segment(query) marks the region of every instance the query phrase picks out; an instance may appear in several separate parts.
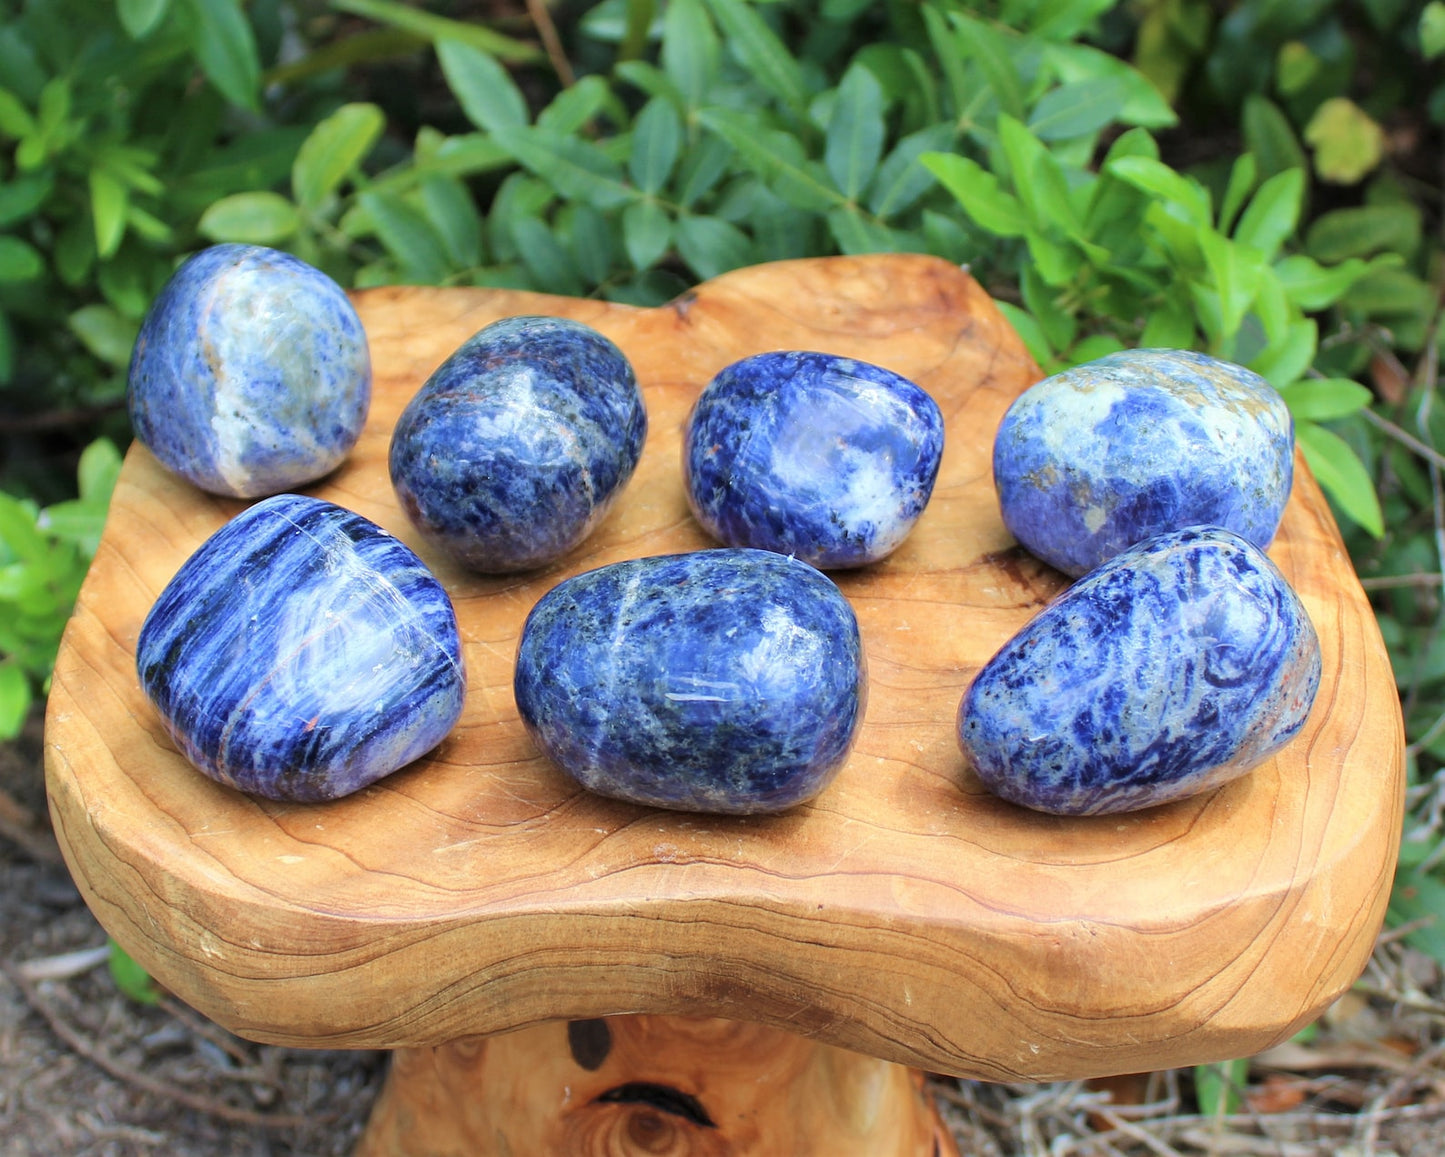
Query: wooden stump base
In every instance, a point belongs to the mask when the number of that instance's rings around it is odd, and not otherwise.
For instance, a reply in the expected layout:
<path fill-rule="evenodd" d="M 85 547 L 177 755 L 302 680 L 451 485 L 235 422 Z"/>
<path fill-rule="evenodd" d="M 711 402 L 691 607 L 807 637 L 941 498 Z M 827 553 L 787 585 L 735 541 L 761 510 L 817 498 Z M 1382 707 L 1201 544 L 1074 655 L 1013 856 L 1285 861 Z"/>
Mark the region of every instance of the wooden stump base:
<path fill-rule="evenodd" d="M 902 1066 L 821 1044 L 774 1028 L 719 1019 L 638 1015 L 548 1024 L 494 1037 L 464 1039 L 441 1047 L 398 1050 L 356 1157 L 809 1157 L 958 1157 L 923 1087 L 921 1074 Z"/>

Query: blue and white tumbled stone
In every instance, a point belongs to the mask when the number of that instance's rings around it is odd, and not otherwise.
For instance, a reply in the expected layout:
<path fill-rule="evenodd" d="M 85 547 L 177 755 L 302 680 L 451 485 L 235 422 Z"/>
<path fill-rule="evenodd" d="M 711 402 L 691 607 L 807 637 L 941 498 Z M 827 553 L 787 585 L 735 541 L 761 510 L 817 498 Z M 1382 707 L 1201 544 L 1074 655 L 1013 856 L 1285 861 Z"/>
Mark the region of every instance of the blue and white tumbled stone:
<path fill-rule="evenodd" d="M 1322 674 L 1318 638 L 1303 605 L 1269 558 L 1244 539 L 1221 528 L 1195 527 L 1150 539 L 1116 556 L 1062 594 L 1001 649 L 982 669 L 963 698 L 958 718 L 960 744 L 987 788 L 1005 799 L 1042 811 L 1070 815 L 1104 814 L 1137 809 L 1188 797 L 1234 779 L 1275 753 L 1299 731 L 1308 716 Z"/>
<path fill-rule="evenodd" d="M 359 319 L 342 289 L 325 274 L 289 254 L 258 246 L 223 244 L 199 252 L 179 268 L 152 305 L 134 345 L 128 376 L 128 409 L 135 433 L 164 465 L 210 493 L 248 498 L 274 494 L 322 477 L 342 463 L 360 435 L 370 405 L 372 378 L 367 340 Z"/>
<path fill-rule="evenodd" d="M 711 535 L 729 546 L 759 548 L 796 556 L 820 568 L 857 567 L 881 560 L 902 544 L 928 503 L 940 464 L 944 433 L 940 408 L 924 390 L 902 376 L 867 362 L 816 352 L 773 352 L 746 358 L 723 369 L 697 398 L 684 435 L 684 473 L 690 504 L 698 521 Z"/>
<path fill-rule="evenodd" d="M 563 581 L 538 602 L 525 623 L 516 660 L 514 690 L 521 717 L 542 752 L 585 787 L 605 796 L 671 809 L 737 814 L 778 812 L 815 796 L 829 783 L 848 755 L 865 710 L 866 680 L 858 624 L 848 601 L 828 578 L 805 563 L 774 553 L 752 550 L 716 550 L 619 562 Z"/>
<path fill-rule="evenodd" d="M 355 792 L 428 752 L 448 734 L 463 709 L 465 678 L 454 611 L 443 587 L 404 544 L 361 516 L 319 499 L 283 494 L 256 504 L 223 526 L 190 557 L 157 599 L 139 635 L 137 667 L 141 685 L 186 759 L 216 781 L 268 798 L 295 801 L 331 800 Z"/>
<path fill-rule="evenodd" d="M 614 343 L 586 325 L 567 319 L 523 316 L 497 321 L 472 337 L 438 368 L 404 410 L 395 428 L 390 449 L 390 476 L 403 509 L 429 542 L 472 569 L 493 574 L 533 569 L 559 558 L 583 541 L 599 524 L 635 470 L 647 432 L 645 405 L 630 363 Z"/>
<path fill-rule="evenodd" d="M 1239 366 L 1189 351 L 1144 349 L 1119 352 L 1055 375 L 1028 389 L 1007 411 L 994 440 L 993 471 L 1005 525 L 1029 551 L 1072 577 L 1082 575 L 1126 548 L 1149 537 L 1197 524 L 1229 528 L 1263 549 L 1273 540 L 1292 486 L 1293 424 L 1284 400 L 1261 376 Z"/>

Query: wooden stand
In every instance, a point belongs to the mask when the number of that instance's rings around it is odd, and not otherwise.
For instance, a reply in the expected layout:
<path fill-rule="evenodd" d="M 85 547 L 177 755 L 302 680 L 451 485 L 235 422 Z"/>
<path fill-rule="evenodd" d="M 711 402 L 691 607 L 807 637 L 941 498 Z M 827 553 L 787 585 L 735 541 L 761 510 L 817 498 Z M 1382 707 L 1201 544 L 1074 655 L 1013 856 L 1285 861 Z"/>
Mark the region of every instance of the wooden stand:
<path fill-rule="evenodd" d="M 472 1038 L 433 1048 L 399 1050 L 356 1157 L 399 1157 L 452 1153 L 478 1157 L 531 1154 L 588 1157 L 954 1157 L 956 1150 L 923 1093 L 920 1077 L 901 1066 L 812 1042 L 775 1029 L 718 1019 L 632 1016 L 552 1024 L 487 1039 Z"/>
<path fill-rule="evenodd" d="M 502 291 L 383 288 L 357 295 L 377 374 L 370 422 L 348 463 L 310 491 L 362 513 L 416 547 L 453 594 L 470 685 L 461 723 L 433 754 L 350 798 L 315 807 L 254 800 L 206 780 L 176 753 L 136 683 L 134 641 L 152 601 L 193 549 L 244 505 L 198 493 L 134 446 L 116 488 L 110 519 L 57 662 L 47 721 L 47 773 L 55 826 L 74 876 L 100 921 L 157 979 L 211 1018 L 254 1040 L 294 1045 L 402 1049 L 368 1146 L 392 1154 L 426 1122 L 438 1151 L 483 1151 L 498 1129 L 579 1130 L 578 1137 L 632 1136 L 636 1152 L 671 1152 L 643 1120 L 666 1123 L 699 1152 L 804 1153 L 801 1139 L 747 1141 L 743 1124 L 796 1116 L 814 1136 L 832 1116 L 846 1137 L 854 1111 L 767 1111 L 722 1084 L 723 1050 L 649 1069 L 650 1019 L 617 1023 L 615 1052 L 648 1062 L 593 1081 L 558 1044 L 561 1022 L 634 1014 L 714 1017 L 769 1026 L 831 1050 L 777 1037 L 755 1047 L 782 1067 L 752 1080 L 781 1105 L 804 1098 L 904 1121 L 897 1152 L 927 1154 L 927 1127 L 875 1089 L 905 1087 L 903 1076 L 833 1050 L 978 1078 L 1043 1080 L 1141 1071 L 1253 1053 L 1293 1033 L 1353 982 L 1369 955 L 1393 875 L 1403 803 L 1403 740 L 1396 689 L 1374 621 L 1321 495 L 1302 463 L 1272 556 L 1301 596 L 1321 636 L 1325 675 L 1307 728 L 1281 753 L 1240 780 L 1201 797 L 1131 815 L 1065 819 L 1032 813 L 988 796 L 962 758 L 953 733 L 957 703 L 976 670 L 1066 582 L 1017 548 L 1001 524 L 989 468 L 992 435 L 1005 408 L 1039 373 L 986 294 L 960 269 L 929 257 L 889 256 L 785 263 L 729 273 L 669 306 L 652 310 Z M 679 469 L 682 424 L 699 389 L 723 366 L 752 352 L 815 348 L 879 363 L 920 382 L 942 406 L 948 440 L 934 499 L 907 543 L 882 564 L 833 576 L 858 612 L 870 674 L 869 710 L 851 761 L 819 798 L 782 816 L 739 818 L 661 812 L 591 797 L 537 755 L 518 719 L 511 693 L 512 660 L 524 615 L 562 577 L 617 560 L 712 546 L 688 514 Z M 570 316 L 604 331 L 634 360 L 651 424 L 639 469 L 608 519 L 576 553 L 540 573 L 497 578 L 467 574 L 423 546 L 397 506 L 385 466 L 390 432 L 404 404 L 455 346 L 496 318 L 529 312 Z M 587 1096 L 658 1073 L 705 1105 L 717 1129 Z M 489 1073 L 480 1095 L 536 1107 L 494 1111 L 457 1090 L 469 1056 Z M 531 1036 L 550 1043 L 524 1065 L 496 1059 Z M 761 1029 L 717 1028 L 746 1051 Z M 705 1030 L 673 1022 L 682 1040 Z"/>

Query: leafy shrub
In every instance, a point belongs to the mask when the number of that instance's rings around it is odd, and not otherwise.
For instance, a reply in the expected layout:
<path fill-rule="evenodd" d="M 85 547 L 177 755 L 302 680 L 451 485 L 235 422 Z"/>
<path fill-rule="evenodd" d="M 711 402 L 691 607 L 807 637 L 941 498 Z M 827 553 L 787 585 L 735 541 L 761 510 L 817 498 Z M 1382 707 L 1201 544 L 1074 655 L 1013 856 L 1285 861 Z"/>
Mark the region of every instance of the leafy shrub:
<path fill-rule="evenodd" d="M 0 382 L 10 413 L 4 486 L 36 497 L 0 499 L 0 596 L 14 607 L 0 671 L 0 727 L 43 682 L 90 540 L 68 523 L 33 430 L 76 450 L 119 405 L 129 347 L 146 306 L 181 254 L 220 239 L 281 245 L 351 286 L 403 283 L 516 287 L 658 305 L 700 280 L 752 262 L 838 253 L 922 251 L 968 265 L 1001 302 L 1041 365 L 1052 371 L 1135 343 L 1198 347 L 1259 369 L 1289 400 L 1305 455 L 1344 519 L 1348 544 L 1374 595 L 1404 696 L 1411 744 L 1411 833 L 1399 914 L 1421 895 L 1444 914 L 1445 652 L 1439 572 L 1445 545 L 1441 416 L 1435 403 L 1441 264 L 1436 156 L 1445 109 L 1443 0 L 947 0 L 879 5 L 860 0 L 609 0 L 568 10 L 559 43 L 544 53 L 526 22 L 487 27 L 390 0 L 114 0 L 0 1 Z M 94 515 L 112 455 L 95 448 L 81 461 L 82 505 Z"/>

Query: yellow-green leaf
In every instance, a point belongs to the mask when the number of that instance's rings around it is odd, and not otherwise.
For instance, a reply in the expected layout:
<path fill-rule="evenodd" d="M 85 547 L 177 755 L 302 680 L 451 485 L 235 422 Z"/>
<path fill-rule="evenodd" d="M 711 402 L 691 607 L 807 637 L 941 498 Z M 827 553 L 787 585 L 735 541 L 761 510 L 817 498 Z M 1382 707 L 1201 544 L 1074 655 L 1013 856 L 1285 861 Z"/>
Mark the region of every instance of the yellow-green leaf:
<path fill-rule="evenodd" d="M 299 217 L 295 206 L 279 194 L 264 191 L 241 193 L 223 198 L 207 208 L 198 225 L 199 231 L 211 241 L 272 245 L 294 234 L 299 225 Z"/>
<path fill-rule="evenodd" d="M 1384 155 L 1385 135 L 1380 125 L 1355 103 L 1344 97 L 1335 97 L 1322 103 L 1304 130 L 1304 138 L 1315 150 L 1315 170 L 1321 179 L 1341 184 L 1355 184 L 1379 165 Z"/>
<path fill-rule="evenodd" d="M 385 119 L 381 109 L 374 104 L 357 102 L 343 105 L 315 127 L 300 147 L 292 169 L 292 189 L 302 207 L 314 208 L 333 192 L 372 150 L 384 127 Z"/>

